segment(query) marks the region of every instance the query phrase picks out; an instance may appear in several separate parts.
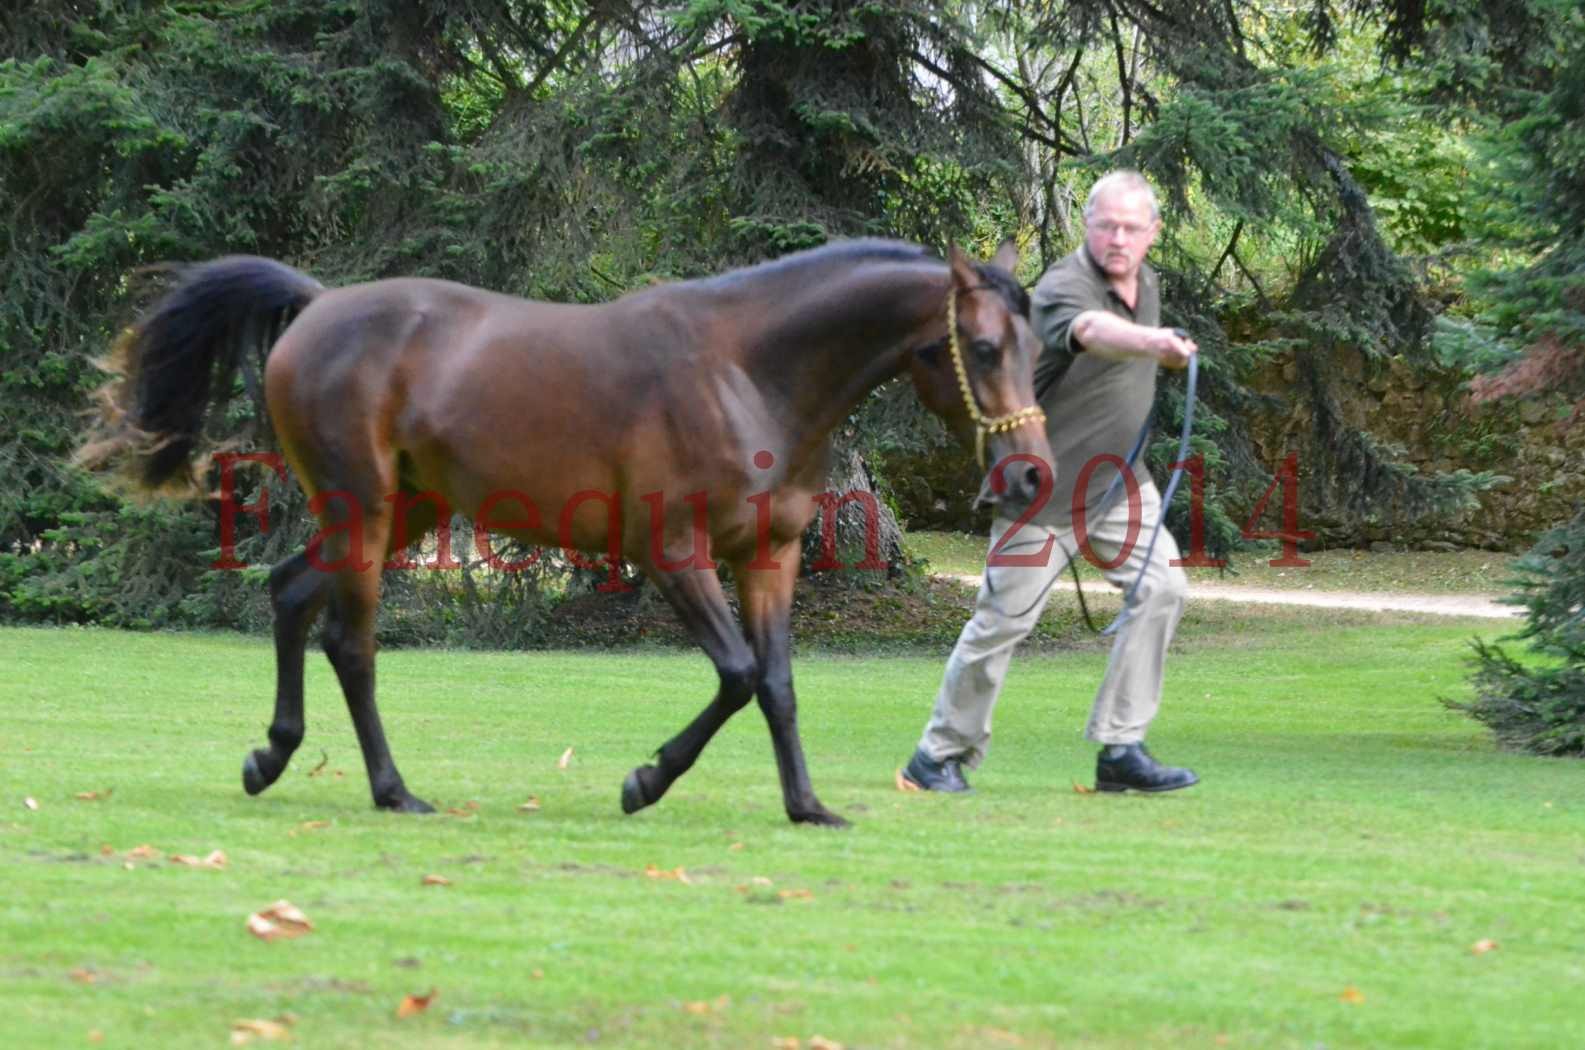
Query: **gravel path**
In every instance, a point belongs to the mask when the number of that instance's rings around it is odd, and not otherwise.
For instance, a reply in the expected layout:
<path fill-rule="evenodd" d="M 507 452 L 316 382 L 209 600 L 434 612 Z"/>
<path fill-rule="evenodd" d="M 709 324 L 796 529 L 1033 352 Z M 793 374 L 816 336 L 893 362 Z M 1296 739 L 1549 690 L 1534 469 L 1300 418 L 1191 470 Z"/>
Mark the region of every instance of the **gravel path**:
<path fill-rule="evenodd" d="M 1521 617 L 1524 609 L 1498 602 L 1493 596 L 1462 594 L 1370 593 L 1362 592 L 1270 589 L 1209 583 L 1190 582 L 1189 601 L 1235 601 L 1249 603 L 1388 611 L 1407 611 L 1449 616 L 1506 619 Z M 979 586 L 980 576 L 971 574 L 951 574 L 954 578 Z M 1064 577 L 1056 586 L 1071 591 L 1075 587 L 1070 577 Z M 1103 591 L 1109 589 L 1104 584 L 1090 583 L 1085 586 Z"/>
<path fill-rule="evenodd" d="M 1507 619 L 1523 616 L 1523 608 L 1500 603 L 1490 596 L 1449 594 L 1377 593 L 1335 591 L 1298 591 L 1190 583 L 1190 600 L 1240 601 L 1246 602 L 1385 611 L 1410 611 L 1451 616 Z"/>

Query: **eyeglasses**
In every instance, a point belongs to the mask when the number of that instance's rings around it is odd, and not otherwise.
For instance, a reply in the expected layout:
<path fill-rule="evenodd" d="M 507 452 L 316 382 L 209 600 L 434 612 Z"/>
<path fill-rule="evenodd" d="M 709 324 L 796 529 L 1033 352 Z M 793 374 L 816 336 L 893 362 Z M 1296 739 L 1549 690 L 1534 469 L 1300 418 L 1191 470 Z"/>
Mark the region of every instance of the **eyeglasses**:
<path fill-rule="evenodd" d="M 1109 237 L 1120 231 L 1130 240 L 1137 239 L 1151 232 L 1156 224 L 1140 225 L 1129 223 L 1120 223 L 1107 220 L 1093 220 L 1087 224 L 1090 229 L 1104 236 Z"/>

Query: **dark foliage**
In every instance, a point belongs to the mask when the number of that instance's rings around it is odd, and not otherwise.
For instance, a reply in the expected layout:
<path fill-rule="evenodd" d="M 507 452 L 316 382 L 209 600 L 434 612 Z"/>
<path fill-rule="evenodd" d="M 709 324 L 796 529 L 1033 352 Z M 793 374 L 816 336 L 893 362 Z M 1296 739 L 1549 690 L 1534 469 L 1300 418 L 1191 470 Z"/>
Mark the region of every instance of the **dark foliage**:
<path fill-rule="evenodd" d="M 103 355 L 140 302 L 127 275 L 146 265 L 251 253 L 285 260 L 331 286 L 401 273 L 437 276 L 539 298 L 595 302 L 659 279 L 700 276 L 839 237 L 881 234 L 942 249 L 954 239 L 984 257 L 1009 232 L 1031 232 L 1022 278 L 1028 281 L 1077 243 L 1077 204 L 1096 172 L 1122 163 L 1143 168 L 1165 192 L 1168 228 L 1159 250 L 1169 321 L 1189 328 L 1207 349 L 1197 450 L 1206 455 L 1212 552 L 1236 545 L 1235 511 L 1272 481 L 1245 431 L 1251 366 L 1301 345 L 1335 498 L 1356 513 L 1434 513 L 1468 498 L 1474 479 L 1421 479 L 1393 466 L 1391 452 L 1326 409 L 1335 393 L 1325 362 L 1337 346 L 1376 356 L 1424 354 L 1430 309 L 1417 270 L 1398 257 L 1367 192 L 1406 193 L 1419 179 L 1382 162 L 1388 142 L 1402 113 L 1338 89 L 1318 62 L 1347 36 L 1344 16 L 1316 2 L 1300 26 L 1276 9 L 1116 0 L 1034 5 L 693 0 L 682 5 L 554 0 L 33 1 L 0 11 L 0 374 L 0 616 L 33 620 L 253 625 L 265 622 L 258 571 L 209 571 L 226 513 L 238 524 L 236 559 L 262 568 L 306 539 L 300 495 L 265 470 L 242 474 L 233 501 L 127 508 L 66 465 Z M 543 574 L 505 581 L 471 563 L 460 573 L 389 574 L 388 637 L 469 642 L 489 610 L 528 633 L 554 595 L 586 584 L 549 557 Z M 1488 18 L 1501 29 L 1488 53 L 1460 52 L 1423 81 L 1438 99 L 1497 92 L 1497 68 L 1546 14 L 1539 3 L 1505 16 L 1493 5 L 1462 5 L 1440 23 L 1414 4 L 1349 6 L 1385 27 L 1396 55 L 1430 55 L 1431 41 L 1460 42 L 1457 19 Z M 963 456 L 901 386 L 876 392 L 840 435 L 840 476 L 873 489 L 883 509 L 899 479 L 874 474 L 875 452 Z M 1578 148 L 1567 122 L 1513 123 L 1528 152 L 1515 185 L 1551 172 L 1546 192 L 1577 202 L 1577 178 L 1535 158 Z M 1511 82 L 1578 111 L 1552 55 L 1527 50 Z M 1446 236 L 1460 200 L 1404 205 L 1419 243 Z M 1181 416 L 1181 388 L 1164 382 L 1157 422 L 1165 436 Z M 1536 261 L 1567 303 L 1567 254 Z M 1228 318 L 1260 317 L 1258 335 L 1230 337 Z M 251 399 L 230 397 L 228 426 L 253 418 Z M 268 530 L 236 509 L 269 499 Z M 1164 437 L 1150 453 L 1160 475 L 1176 450 Z M 1504 96 L 1504 118 L 1530 113 L 1521 95 Z M 1185 530 L 1186 494 L 1171 519 Z"/>
<path fill-rule="evenodd" d="M 1449 706 L 1466 713 L 1488 726 L 1502 746 L 1539 754 L 1585 756 L 1585 512 L 1571 522 L 1545 534 L 1517 565 L 1519 589 L 1512 601 L 1526 607 L 1527 623 L 1515 639 L 1523 642 L 1531 657 L 1521 663 L 1499 645 L 1475 641 L 1474 700 L 1467 702 L 1448 701 Z"/>

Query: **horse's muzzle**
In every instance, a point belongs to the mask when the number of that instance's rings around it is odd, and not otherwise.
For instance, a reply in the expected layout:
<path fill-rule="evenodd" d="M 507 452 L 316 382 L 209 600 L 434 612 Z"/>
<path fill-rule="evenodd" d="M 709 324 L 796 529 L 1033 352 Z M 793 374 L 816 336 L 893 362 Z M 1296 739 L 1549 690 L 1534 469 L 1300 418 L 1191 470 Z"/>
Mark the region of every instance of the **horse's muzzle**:
<path fill-rule="evenodd" d="M 1054 473 L 1048 461 L 1031 453 L 1020 453 L 1003 458 L 995 463 L 985 477 L 974 503 L 975 508 L 994 506 L 1004 510 L 1020 511 L 1039 500 L 1048 502 L 1053 491 Z"/>

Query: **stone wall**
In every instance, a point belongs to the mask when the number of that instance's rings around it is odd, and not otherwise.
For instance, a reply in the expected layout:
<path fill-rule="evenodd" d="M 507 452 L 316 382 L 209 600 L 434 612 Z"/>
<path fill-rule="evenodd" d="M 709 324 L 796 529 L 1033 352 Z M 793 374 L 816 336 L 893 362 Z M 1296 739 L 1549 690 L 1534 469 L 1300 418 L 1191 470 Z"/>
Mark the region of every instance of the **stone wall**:
<path fill-rule="evenodd" d="M 1479 507 L 1455 518 L 1348 521 L 1313 499 L 1304 499 L 1304 527 L 1318 532 L 1320 546 L 1360 546 L 1384 543 L 1413 549 L 1459 547 L 1517 550 L 1526 547 L 1540 531 L 1570 517 L 1585 494 L 1585 427 L 1560 428 L 1571 408 L 1563 397 L 1470 406 L 1461 376 L 1448 370 L 1413 368 L 1399 358 L 1367 359 L 1357 351 L 1339 350 L 1324 368 L 1345 423 L 1365 430 L 1398 453 L 1396 458 L 1423 473 L 1447 473 L 1461 468 L 1502 475 L 1509 479 L 1478 495 Z M 1273 469 L 1288 452 L 1298 452 L 1301 474 L 1313 446 L 1313 422 L 1303 397 L 1293 397 L 1299 369 L 1291 359 L 1273 362 L 1248 380 L 1251 389 L 1280 397 L 1292 407 L 1248 420 L 1262 462 Z"/>
<path fill-rule="evenodd" d="M 1356 351 L 1339 351 L 1325 367 L 1342 417 L 1351 426 L 1363 428 L 1422 473 L 1445 473 L 1462 468 L 1501 475 L 1510 479 L 1478 495 L 1479 508 L 1453 519 L 1351 520 L 1326 504 L 1319 485 L 1305 486 L 1306 463 L 1313 463 L 1313 421 L 1303 396 L 1294 396 L 1300 373 L 1292 358 L 1270 362 L 1247 381 L 1256 392 L 1277 396 L 1288 407 L 1258 414 L 1246 423 L 1261 462 L 1274 472 L 1289 452 L 1298 453 L 1301 501 L 1300 527 L 1318 533 L 1314 547 L 1394 546 L 1415 549 L 1482 548 L 1513 551 L 1524 549 L 1539 532 L 1569 518 L 1585 497 L 1585 424 L 1559 429 L 1571 409 L 1562 397 L 1471 407 L 1461 377 L 1453 372 L 1412 368 L 1400 359 L 1369 360 Z M 978 531 L 988 528 L 988 513 L 970 508 L 981 478 L 968 454 L 951 448 L 930 456 L 884 457 L 878 465 L 910 527 Z"/>

